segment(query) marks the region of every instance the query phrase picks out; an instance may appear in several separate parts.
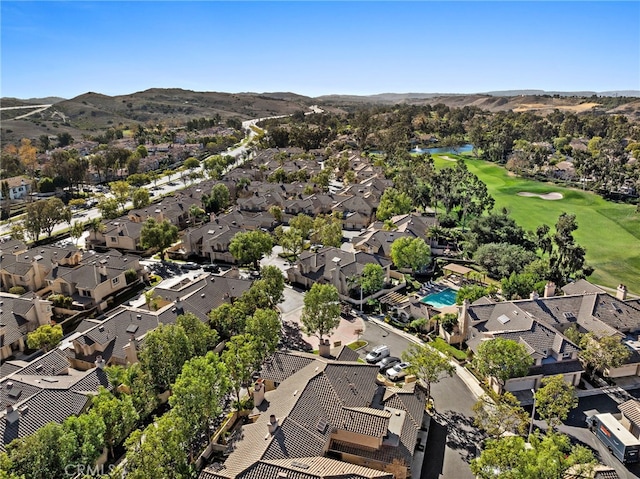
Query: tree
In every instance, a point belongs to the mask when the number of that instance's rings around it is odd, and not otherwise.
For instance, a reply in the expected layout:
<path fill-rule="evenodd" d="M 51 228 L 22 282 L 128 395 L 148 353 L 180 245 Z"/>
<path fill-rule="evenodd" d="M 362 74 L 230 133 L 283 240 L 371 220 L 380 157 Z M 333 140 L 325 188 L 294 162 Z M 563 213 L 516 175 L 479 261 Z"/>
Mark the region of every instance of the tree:
<path fill-rule="evenodd" d="M 111 191 L 115 199 L 122 209 L 123 214 L 125 211 L 126 205 L 129 200 L 131 189 L 131 185 L 126 181 L 116 181 L 109 184 Z"/>
<path fill-rule="evenodd" d="M 245 331 L 253 336 L 257 342 L 261 347 L 263 359 L 274 352 L 280 339 L 282 332 L 282 325 L 278 314 L 275 310 L 257 309 L 253 315 L 247 318 L 246 322 Z"/>
<path fill-rule="evenodd" d="M 211 328 L 216 331 L 223 340 L 227 339 L 244 331 L 246 316 L 236 301 L 235 305 L 225 303 L 209 312 L 209 319 Z"/>
<path fill-rule="evenodd" d="M 409 268 L 416 272 L 422 270 L 429 265 L 431 258 L 431 253 L 430 248 L 422 238 L 413 238 L 406 236 L 395 239 L 391 246 L 391 258 L 394 264 L 398 269 Z"/>
<path fill-rule="evenodd" d="M 100 218 L 93 218 L 87 222 L 87 227 L 88 225 L 89 230 L 95 234 L 103 232 L 106 230 L 106 226 L 102 221 Z"/>
<path fill-rule="evenodd" d="M 202 200 L 204 209 L 208 212 L 218 213 L 228 207 L 230 203 L 230 193 L 228 187 L 222 183 L 218 183 L 212 187 L 211 194 L 209 195 L 204 194 Z"/>
<path fill-rule="evenodd" d="M 484 449 L 479 457 L 471 461 L 471 471 L 479 479 L 493 479 L 497 477 L 508 479 L 540 478 L 549 479 L 562 479 L 569 468 L 578 467 L 582 470 L 577 474 L 573 473 L 571 477 L 592 477 L 588 473 L 596 463 L 593 453 L 588 449 L 581 445 L 572 446 L 569 436 L 561 434 L 550 433 L 542 437 L 534 436 L 529 438 L 529 444 L 526 444 L 524 438 L 517 436 L 507 436 L 502 438 L 488 440 Z"/>
<path fill-rule="evenodd" d="M 512 273 L 521 271 L 530 263 L 535 260 L 536 256 L 533 252 L 527 250 L 522 246 L 503 243 L 490 243 L 481 246 L 477 249 L 473 257 L 476 262 L 485 269 L 490 277 L 498 279 L 509 277 Z"/>
<path fill-rule="evenodd" d="M 168 220 L 163 220 L 162 222 L 158 222 L 153 218 L 148 218 L 141 229 L 140 242 L 143 248 L 154 248 L 159 250 L 160 258 L 164 259 L 165 250 L 175 242 L 178 238 L 178 228 Z"/>
<path fill-rule="evenodd" d="M 314 283 L 312 287 L 304 296 L 304 305 L 301 317 L 301 321 L 307 334 L 316 336 L 322 341 L 324 336 L 330 334 L 340 324 L 340 314 L 341 310 L 338 290 L 332 284 L 326 284 Z"/>
<path fill-rule="evenodd" d="M 584 334 L 579 345 L 583 349 L 579 354 L 581 360 L 591 371 L 591 379 L 595 378 L 596 372 L 604 373 L 605 370 L 615 368 L 621 366 L 628 358 L 630 353 L 628 348 L 621 342 L 620 337 L 616 335 L 608 336 L 604 336 L 599 338 L 591 332 Z"/>
<path fill-rule="evenodd" d="M 544 377 L 541 382 L 543 386 L 535 392 L 535 397 L 536 409 L 541 418 L 545 420 L 550 428 L 554 428 L 567 418 L 570 411 L 578 405 L 578 400 L 573 385 L 566 382 L 563 376 L 559 375 Z"/>
<path fill-rule="evenodd" d="M 364 295 L 367 296 L 380 290 L 384 286 L 385 273 L 384 269 L 379 264 L 373 263 L 369 263 L 364 266 L 359 282 L 360 287 Z"/>
<path fill-rule="evenodd" d="M 51 479 L 58 479 L 65 476 L 65 469 L 67 465 L 71 464 L 76 453 L 78 445 L 74 436 L 65 432 L 62 425 L 52 422 L 45 425 L 34 433 L 14 440 L 6 448 L 7 454 L 13 466 L 13 471 L 26 478 Z"/>
<path fill-rule="evenodd" d="M 32 144 L 30 139 L 26 138 L 22 138 L 20 145 L 18 149 L 18 155 L 24 167 L 31 177 L 33 177 L 38 166 L 36 154 L 38 149 Z"/>
<path fill-rule="evenodd" d="M 181 371 L 183 364 L 193 356 L 193 348 L 183 328 L 176 325 L 162 325 L 147 334 L 139 356 L 140 361 L 143 371 L 148 372 L 151 383 L 160 393 L 169 389 Z"/>
<path fill-rule="evenodd" d="M 426 388 L 426 398 L 430 399 L 430 389 L 432 384 L 438 382 L 443 375 L 447 374 L 451 376 L 455 373 L 455 369 L 448 359 L 442 355 L 438 351 L 427 345 L 423 345 L 411 344 L 408 350 L 402 353 L 402 359 L 410 364 L 409 371 L 422 381 Z"/>
<path fill-rule="evenodd" d="M 390 187 L 385 190 L 380 200 L 376 213 L 377 219 L 383 221 L 397 215 L 410 213 L 413 209 L 413 203 L 411 198 L 406 194 L 401 192 L 394 188 Z"/>
<path fill-rule="evenodd" d="M 27 343 L 30 349 L 43 349 L 45 352 L 50 350 L 60 342 L 63 336 L 62 325 L 54 325 L 46 324 L 41 326 L 40 326 L 34 331 L 27 335 Z"/>
<path fill-rule="evenodd" d="M 279 268 L 268 264 L 260 269 L 260 280 L 255 281 L 252 287 L 259 289 L 268 296 L 271 306 L 274 307 L 284 300 L 284 286 L 285 280 L 284 276 Z"/>
<path fill-rule="evenodd" d="M 259 230 L 236 233 L 229 244 L 229 251 L 237 261 L 241 264 L 253 263 L 254 269 L 259 270 L 259 262 L 263 255 L 271 253 L 273 246 L 273 242 L 270 235 Z"/>
<path fill-rule="evenodd" d="M 281 223 L 282 221 L 282 215 L 283 213 L 281 208 L 275 205 L 274 205 L 269 208 L 268 212 L 273 216 L 276 221 L 276 222 Z"/>
<path fill-rule="evenodd" d="M 495 378 L 502 388 L 508 379 L 525 375 L 533 363 L 533 359 L 529 354 L 525 346 L 512 340 L 508 340 L 500 338 L 497 338 L 481 342 L 473 360 L 473 364 L 480 375 L 486 378 Z"/>
<path fill-rule="evenodd" d="M 313 227 L 313 232 L 311 236 L 313 242 L 322 244 L 325 246 L 331 246 L 339 248 L 342 244 L 342 220 L 334 214 L 335 215 L 323 215 L 319 216 L 314 220 Z"/>
<path fill-rule="evenodd" d="M 304 248 L 305 241 L 302 235 L 299 230 L 290 227 L 289 229 L 283 230 L 279 237 L 279 241 L 282 248 L 285 253 L 289 253 L 295 261 L 302 252 L 303 252 Z"/>
<path fill-rule="evenodd" d="M 183 166 L 189 170 L 193 170 L 199 167 L 200 163 L 198 159 L 194 157 L 190 157 L 185 160 L 185 161 Z"/>
<path fill-rule="evenodd" d="M 110 451 L 111 457 L 114 457 L 114 447 L 124 440 L 127 436 L 135 427 L 139 418 L 138 414 L 129 395 L 124 395 L 120 398 L 116 397 L 102 386 L 98 390 L 98 394 L 93 397 L 91 411 L 101 417 L 104 422 L 105 428 L 104 437 Z"/>
<path fill-rule="evenodd" d="M 73 143 L 74 142 L 74 138 L 67 132 L 62 132 L 64 133 L 59 133 L 57 136 L 58 143 L 58 147 L 64 147 L 69 145 Z"/>
<path fill-rule="evenodd" d="M 205 356 L 195 357 L 185 363 L 172 388 L 172 394 L 169 398 L 169 402 L 173 409 L 174 413 L 184 419 L 190 432 L 191 451 L 198 442 L 202 432 L 206 433 L 208 437 L 210 419 L 219 416 L 222 411 L 221 401 L 230 388 L 230 383 L 227 377 L 227 368 L 216 353 L 210 352 Z"/>
<path fill-rule="evenodd" d="M 209 350 L 214 348 L 218 341 L 218 334 L 191 312 L 188 312 L 177 317 L 176 325 L 184 330 L 187 337 L 192 346 L 194 356 L 204 356 Z"/>
<path fill-rule="evenodd" d="M 461 287 L 458 291 L 456 295 L 456 305 L 462 305 L 465 299 L 468 299 L 470 303 L 472 303 L 481 298 L 492 293 L 492 288 L 480 286 L 481 285 L 467 285 Z"/>
<path fill-rule="evenodd" d="M 27 217 L 25 221 L 25 225 L 26 229 L 35 242 L 42 231 L 50 237 L 56 225 L 66 220 L 69 211 L 65 206 L 63 202 L 58 198 L 53 197 L 46 200 L 36 201 L 27 205 Z"/>
<path fill-rule="evenodd" d="M 252 375 L 259 365 L 261 357 L 259 347 L 254 338 L 251 334 L 240 334 L 230 338 L 226 345 L 226 349 L 222 353 L 222 359 L 226 366 L 230 380 L 238 402 L 238 410 L 240 407 L 240 391 L 243 386 L 247 386 L 251 379 Z"/>
<path fill-rule="evenodd" d="M 550 255 L 551 279 L 558 284 L 564 284 L 571 278 L 583 278 L 593 274 L 593 268 L 587 265 L 585 261 L 586 252 L 585 248 L 576 243 L 573 236 L 573 232 L 578 228 L 575 214 L 561 213 L 555 226 L 556 231 L 552 239 L 554 247 Z"/>
<path fill-rule="evenodd" d="M 118 205 L 119 207 L 118 201 L 114 198 L 104 198 L 98 203 L 98 208 L 100 211 L 102 216 L 107 219 L 113 219 L 119 217 Z"/>
<path fill-rule="evenodd" d="M 145 188 L 138 188 L 134 190 L 132 196 L 133 208 L 135 209 L 142 208 L 150 204 L 150 196 L 149 191 Z"/>
<path fill-rule="evenodd" d="M 310 216 L 300 213 L 290 220 L 289 223 L 290 228 L 297 230 L 304 240 L 308 240 L 312 231 L 314 230 L 314 220 Z"/>
<path fill-rule="evenodd" d="M 490 436 L 496 438 L 505 434 L 523 435 L 527 432 L 527 428 L 529 424 L 529 414 L 521 407 L 517 398 L 511 393 L 507 391 L 500 395 L 493 393 L 482 395 L 472 408 L 475 415 L 474 420 L 474 424 L 483 430 Z"/>
<path fill-rule="evenodd" d="M 84 232 L 84 227 L 82 223 L 77 221 L 74 221 L 73 225 L 71 227 L 70 231 L 70 235 L 74 240 L 74 245 L 77 247 L 79 239 L 83 236 Z"/>
<path fill-rule="evenodd" d="M 163 479 L 191 479 L 195 473 L 189 466 L 187 452 L 184 447 L 189 435 L 187 422 L 179 415 L 169 411 L 143 430 L 139 429 L 133 432 L 125 442 L 127 479 L 146 479 L 150 478 Z"/>

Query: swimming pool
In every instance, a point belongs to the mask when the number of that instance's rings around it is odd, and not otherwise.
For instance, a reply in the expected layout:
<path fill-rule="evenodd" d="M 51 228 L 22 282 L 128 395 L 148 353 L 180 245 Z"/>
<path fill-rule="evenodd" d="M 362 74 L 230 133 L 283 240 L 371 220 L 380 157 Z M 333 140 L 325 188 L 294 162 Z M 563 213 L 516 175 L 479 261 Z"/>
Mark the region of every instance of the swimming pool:
<path fill-rule="evenodd" d="M 452 306 L 456 304 L 456 299 L 457 291 L 450 288 L 447 288 L 437 293 L 430 294 L 422 299 L 421 300 L 422 303 L 425 303 L 437 308 L 442 307 Z"/>

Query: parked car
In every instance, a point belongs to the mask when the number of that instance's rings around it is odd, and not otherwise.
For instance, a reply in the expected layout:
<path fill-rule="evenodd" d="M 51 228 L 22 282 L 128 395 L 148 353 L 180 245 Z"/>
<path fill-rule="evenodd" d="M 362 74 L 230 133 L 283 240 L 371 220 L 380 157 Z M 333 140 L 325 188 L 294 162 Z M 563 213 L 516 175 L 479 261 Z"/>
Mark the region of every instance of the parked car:
<path fill-rule="evenodd" d="M 185 262 L 187 263 L 183 263 L 180 265 L 181 269 L 188 270 L 196 270 L 201 268 L 201 266 L 196 263 L 192 262 Z"/>
<path fill-rule="evenodd" d="M 372 364 L 376 363 L 380 361 L 384 358 L 390 355 L 390 348 L 386 345 L 380 345 L 375 348 L 367 354 L 365 358 L 366 362 Z"/>
<path fill-rule="evenodd" d="M 407 362 L 402 362 L 398 364 L 387 370 L 386 374 L 389 379 L 393 381 L 396 381 L 403 378 L 407 375 L 407 369 L 411 364 Z"/>
<path fill-rule="evenodd" d="M 383 359 L 377 363 L 376 364 L 379 368 L 380 373 L 384 372 L 390 368 L 402 362 L 400 358 L 391 356 L 387 356 L 387 357 Z"/>
<path fill-rule="evenodd" d="M 203 270 L 207 272 L 218 273 L 220 270 L 219 266 L 215 264 L 205 264 L 202 268 L 204 269 Z"/>

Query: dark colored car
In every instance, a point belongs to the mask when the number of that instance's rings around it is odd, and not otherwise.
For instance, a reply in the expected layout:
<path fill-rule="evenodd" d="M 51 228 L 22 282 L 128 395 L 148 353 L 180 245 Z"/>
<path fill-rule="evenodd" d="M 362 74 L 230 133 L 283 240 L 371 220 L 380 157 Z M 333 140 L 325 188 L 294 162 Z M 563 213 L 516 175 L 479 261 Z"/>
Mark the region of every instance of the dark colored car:
<path fill-rule="evenodd" d="M 219 266 L 215 264 L 205 264 L 202 268 L 204 269 L 203 270 L 207 272 L 218 273 L 220 270 Z"/>
<path fill-rule="evenodd" d="M 401 359 L 397 357 L 389 356 L 380 361 L 380 362 L 376 363 L 377 366 L 379 366 L 379 372 L 383 372 L 401 362 Z"/>

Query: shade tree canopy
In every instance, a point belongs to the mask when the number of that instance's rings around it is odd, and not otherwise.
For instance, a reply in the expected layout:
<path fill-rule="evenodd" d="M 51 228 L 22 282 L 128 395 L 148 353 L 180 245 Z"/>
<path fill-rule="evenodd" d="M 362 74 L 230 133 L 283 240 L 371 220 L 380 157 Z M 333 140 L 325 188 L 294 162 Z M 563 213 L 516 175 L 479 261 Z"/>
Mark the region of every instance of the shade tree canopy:
<path fill-rule="evenodd" d="M 304 329 L 307 334 L 316 336 L 322 341 L 324 336 L 329 335 L 339 325 L 341 308 L 338 290 L 333 285 L 325 284 L 315 283 L 309 291 L 305 293 L 304 304 L 301 319 Z"/>

